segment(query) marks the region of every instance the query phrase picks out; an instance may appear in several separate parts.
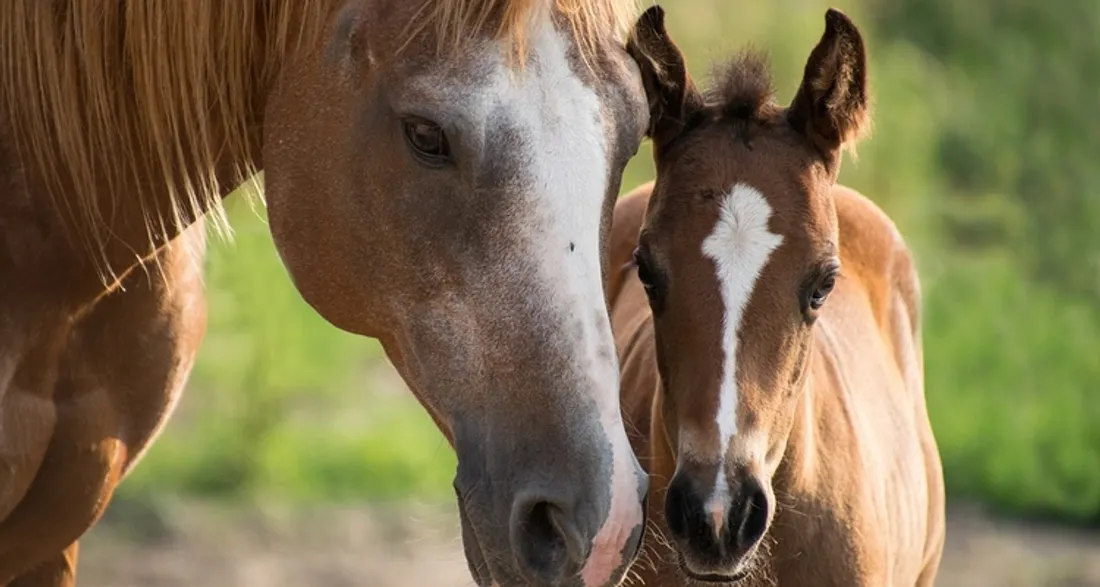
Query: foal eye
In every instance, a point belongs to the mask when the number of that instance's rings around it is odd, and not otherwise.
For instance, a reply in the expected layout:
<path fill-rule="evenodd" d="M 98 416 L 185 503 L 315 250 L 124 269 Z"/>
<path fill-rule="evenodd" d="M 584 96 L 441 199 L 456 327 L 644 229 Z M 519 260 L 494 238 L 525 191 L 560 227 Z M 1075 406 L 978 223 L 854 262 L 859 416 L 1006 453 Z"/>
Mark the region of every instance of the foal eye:
<path fill-rule="evenodd" d="M 656 288 L 656 279 L 651 269 L 645 260 L 639 249 L 635 249 L 633 253 L 633 262 L 637 270 L 638 277 L 648 295 L 652 295 Z"/>
<path fill-rule="evenodd" d="M 642 285 L 654 314 L 659 314 L 663 309 L 663 292 L 665 285 L 664 279 L 647 260 L 647 255 L 642 252 L 641 249 L 635 249 L 632 259 L 632 263 L 636 268 L 638 278 Z"/>
<path fill-rule="evenodd" d="M 429 163 L 434 164 L 442 163 L 450 158 L 450 147 L 446 136 L 443 130 L 438 124 L 421 118 L 411 117 L 403 121 L 403 126 L 405 138 L 417 156 Z"/>

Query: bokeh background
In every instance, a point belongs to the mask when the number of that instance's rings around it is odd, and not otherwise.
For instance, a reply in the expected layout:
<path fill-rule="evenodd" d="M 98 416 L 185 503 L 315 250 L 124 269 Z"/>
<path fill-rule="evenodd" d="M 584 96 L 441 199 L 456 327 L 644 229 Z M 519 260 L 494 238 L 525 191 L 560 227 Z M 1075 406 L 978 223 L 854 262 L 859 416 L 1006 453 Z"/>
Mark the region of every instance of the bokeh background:
<path fill-rule="evenodd" d="M 697 78 L 706 79 L 710 64 L 749 43 L 770 53 L 780 101 L 790 100 L 810 50 L 821 35 L 825 8 L 836 5 L 855 19 L 868 41 L 875 108 L 873 134 L 844 165 L 840 180 L 870 196 L 893 217 L 916 251 L 926 298 L 924 331 L 928 402 L 944 463 L 951 503 L 948 553 L 940 585 L 1100 585 L 1100 502 L 1100 139 L 1100 2 L 1085 0 L 756 0 L 664 0 L 669 26 Z M 454 457 L 442 437 L 382 356 L 377 343 L 337 331 L 312 312 L 295 292 L 273 249 L 262 212 L 235 196 L 229 202 L 234 241 L 213 241 L 206 266 L 211 325 L 188 391 L 166 431 L 121 489 L 107 516 L 84 543 L 82 585 L 134 585 L 470 585 L 450 504 Z M 653 176 L 648 144 L 627 170 L 623 192 Z"/>

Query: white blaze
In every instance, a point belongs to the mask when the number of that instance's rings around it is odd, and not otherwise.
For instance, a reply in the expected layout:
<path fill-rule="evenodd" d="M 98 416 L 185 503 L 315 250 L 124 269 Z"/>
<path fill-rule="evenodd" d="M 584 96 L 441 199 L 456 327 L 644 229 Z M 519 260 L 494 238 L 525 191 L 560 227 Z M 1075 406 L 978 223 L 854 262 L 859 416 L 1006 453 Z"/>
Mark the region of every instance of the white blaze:
<path fill-rule="evenodd" d="M 761 273 L 773 251 L 781 245 L 782 237 L 769 231 L 768 225 L 773 211 L 763 195 L 757 189 L 739 182 L 722 198 L 718 220 L 712 232 L 704 241 L 702 247 L 703 255 L 714 260 L 723 308 L 722 337 L 721 343 L 723 360 L 716 423 L 719 434 L 719 465 L 714 493 L 706 506 L 716 518 L 724 519 L 724 512 L 728 499 L 728 486 L 726 480 L 724 463 L 731 439 L 737 432 L 736 412 L 738 404 L 737 364 L 738 338 L 744 310 L 755 288 Z M 716 522 L 716 531 L 720 531 L 720 522 Z"/>
<path fill-rule="evenodd" d="M 502 57 L 487 79 L 465 87 L 445 89 L 463 109 L 466 120 L 475 121 L 489 141 L 503 128 L 519 140 L 506 155 L 520 162 L 516 179 L 524 189 L 521 194 L 523 225 L 521 258 L 533 260 L 538 276 L 532 282 L 548 287 L 530 293 L 528 299 L 538 307 L 537 315 L 554 319 L 575 350 L 576 373 L 583 377 L 580 388 L 595 395 L 587 399 L 596 405 L 602 432 L 612 448 L 611 500 L 608 516 L 592 541 L 590 555 L 581 573 L 586 586 L 601 587 L 611 581 L 613 572 L 622 566 L 625 543 L 643 520 L 635 460 L 621 418 L 619 399 L 619 373 L 604 295 L 600 261 L 600 221 L 609 180 L 608 128 L 598 94 L 575 74 L 569 58 L 570 45 L 545 14 L 528 47 L 532 60 L 524 71 L 513 74 Z M 527 265 L 491 268 L 491 270 L 516 271 Z"/>

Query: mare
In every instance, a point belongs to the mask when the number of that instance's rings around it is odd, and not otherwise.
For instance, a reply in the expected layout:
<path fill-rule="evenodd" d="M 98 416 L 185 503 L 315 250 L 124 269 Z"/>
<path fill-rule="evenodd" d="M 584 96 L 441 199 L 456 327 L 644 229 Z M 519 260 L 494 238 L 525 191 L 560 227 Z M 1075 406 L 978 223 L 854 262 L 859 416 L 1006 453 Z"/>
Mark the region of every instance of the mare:
<path fill-rule="evenodd" d="M 618 409 L 618 371 L 603 285 L 608 272 L 606 238 L 623 168 L 643 140 L 648 111 L 637 67 L 624 42 L 635 14 L 632 0 L 189 0 L 181 2 L 130 2 L 122 0 L 4 0 L 0 13 L 0 585 L 36 587 L 75 585 L 78 540 L 106 509 L 114 490 L 163 427 L 187 379 L 205 328 L 202 219 L 224 229 L 221 199 L 262 170 L 272 238 L 292 281 L 307 303 L 338 328 L 380 340 L 389 358 L 457 453 L 456 489 L 467 561 L 478 585 L 612 586 L 623 576 L 641 546 L 647 478 L 631 450 Z"/>
<path fill-rule="evenodd" d="M 652 110 L 649 129 L 657 171 L 655 181 L 636 188 L 617 203 L 612 228 L 612 264 L 622 270 L 609 281 L 613 328 L 622 365 L 622 404 L 636 451 L 651 475 L 650 516 L 664 541 L 647 539 L 650 567 L 635 565 L 647 585 L 932 586 L 939 565 L 945 533 L 943 473 L 924 402 L 919 282 L 911 255 L 893 222 L 869 199 L 836 183 L 844 148 L 858 139 L 869 121 L 866 54 L 859 30 L 841 11 L 827 11 L 824 34 L 808 58 L 800 86 L 788 108 L 774 103 L 765 58 L 748 50 L 717 70 L 713 88 L 697 90 L 679 50 L 667 34 L 660 7 L 648 10 L 637 23 L 629 48 L 639 59 Z"/>

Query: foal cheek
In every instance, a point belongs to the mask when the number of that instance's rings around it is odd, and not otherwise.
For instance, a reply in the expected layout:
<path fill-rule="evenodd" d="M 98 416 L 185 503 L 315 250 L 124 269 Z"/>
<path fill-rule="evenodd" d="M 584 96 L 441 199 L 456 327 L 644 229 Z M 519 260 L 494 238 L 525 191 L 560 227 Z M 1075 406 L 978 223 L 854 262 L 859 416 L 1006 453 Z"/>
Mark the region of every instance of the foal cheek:
<path fill-rule="evenodd" d="M 769 477 L 773 475 L 786 455 L 787 446 L 793 431 L 794 417 L 802 401 L 802 395 L 799 388 L 784 389 L 776 395 L 777 403 L 772 411 L 773 416 L 770 420 L 767 430 L 763 432 L 767 441 L 763 464 Z"/>
<path fill-rule="evenodd" d="M 768 478 L 772 477 L 777 469 L 786 451 L 789 434 L 778 435 L 770 443 L 765 458 L 764 464 Z"/>

